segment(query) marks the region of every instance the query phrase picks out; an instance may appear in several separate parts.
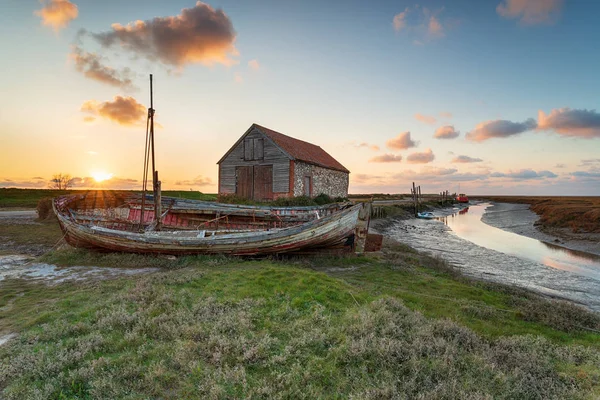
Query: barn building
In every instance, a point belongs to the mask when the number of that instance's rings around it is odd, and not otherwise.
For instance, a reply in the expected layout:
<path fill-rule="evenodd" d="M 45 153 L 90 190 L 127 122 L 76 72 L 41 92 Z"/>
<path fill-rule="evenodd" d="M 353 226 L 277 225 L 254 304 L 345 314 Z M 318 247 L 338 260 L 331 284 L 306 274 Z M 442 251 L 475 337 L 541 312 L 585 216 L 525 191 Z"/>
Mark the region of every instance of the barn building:
<path fill-rule="evenodd" d="M 256 124 L 253 124 L 218 162 L 219 168 L 219 195 L 235 194 L 242 197 L 260 201 L 304 195 L 313 197 L 323 193 L 333 197 L 347 197 L 350 172 L 341 164 L 319 146 L 288 136 Z"/>

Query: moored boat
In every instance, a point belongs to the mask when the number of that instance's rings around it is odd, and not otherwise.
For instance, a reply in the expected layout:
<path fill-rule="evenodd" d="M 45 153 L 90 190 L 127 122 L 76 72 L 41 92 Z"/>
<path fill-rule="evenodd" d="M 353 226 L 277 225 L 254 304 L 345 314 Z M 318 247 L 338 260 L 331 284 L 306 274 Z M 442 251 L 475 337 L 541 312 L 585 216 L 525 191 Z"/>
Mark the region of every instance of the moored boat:
<path fill-rule="evenodd" d="M 284 253 L 310 249 L 339 247 L 345 245 L 353 247 L 360 215 L 366 215 L 370 212 L 360 213 L 366 205 L 341 204 L 323 207 L 242 207 L 233 205 L 168 198 L 163 198 L 163 223 L 160 230 L 155 230 L 154 220 L 139 225 L 138 220 L 137 204 L 141 201 L 140 196 L 130 194 L 112 196 L 94 204 L 102 206 L 86 209 L 71 208 L 88 203 L 80 195 L 57 197 L 52 204 L 67 242 L 74 246 L 100 250 L 181 255 L 186 254 L 215 254 L 250 255 Z M 215 227 L 215 218 L 201 222 L 197 226 L 190 225 L 190 221 L 199 221 L 218 214 L 222 214 L 216 218 L 222 221 Z M 172 219 L 173 223 L 164 223 L 171 212 L 186 216 Z M 150 205 L 146 215 L 154 215 Z M 254 226 L 249 225 L 249 215 L 253 220 Z"/>
<path fill-rule="evenodd" d="M 463 193 L 461 193 L 456 197 L 456 201 L 459 203 L 469 203 L 469 199 L 467 195 Z"/>
<path fill-rule="evenodd" d="M 434 214 L 430 212 L 420 212 L 417 214 L 417 218 L 424 219 L 432 219 L 434 218 Z"/>

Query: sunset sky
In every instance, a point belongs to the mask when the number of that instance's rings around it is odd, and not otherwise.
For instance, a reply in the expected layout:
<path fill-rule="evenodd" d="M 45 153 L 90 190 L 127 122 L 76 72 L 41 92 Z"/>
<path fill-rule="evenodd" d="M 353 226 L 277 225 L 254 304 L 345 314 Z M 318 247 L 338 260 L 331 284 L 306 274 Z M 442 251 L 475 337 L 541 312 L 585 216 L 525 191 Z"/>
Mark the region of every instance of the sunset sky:
<path fill-rule="evenodd" d="M 47 187 L 51 175 L 61 172 L 73 175 L 77 187 L 141 188 L 146 113 L 149 105 L 148 74 L 154 73 L 155 89 L 157 164 L 165 189 L 217 191 L 217 162 L 253 122 L 322 147 L 350 170 L 350 193 L 407 193 L 413 180 L 426 192 L 461 191 L 473 194 L 535 194 L 600 195 L 600 23 L 600 2 L 579 0 L 331 1 L 171 1 L 9 0 L 3 2 L 0 29 L 2 55 L 0 111 L 0 187 Z"/>

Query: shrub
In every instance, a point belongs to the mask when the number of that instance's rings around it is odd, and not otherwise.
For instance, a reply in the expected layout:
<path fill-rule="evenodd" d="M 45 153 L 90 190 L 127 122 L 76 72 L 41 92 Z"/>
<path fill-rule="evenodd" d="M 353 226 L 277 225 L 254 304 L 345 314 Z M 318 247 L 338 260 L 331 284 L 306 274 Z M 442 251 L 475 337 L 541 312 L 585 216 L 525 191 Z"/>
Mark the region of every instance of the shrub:
<path fill-rule="evenodd" d="M 36 209 L 38 216 L 39 220 L 45 220 L 50 219 L 55 217 L 52 205 L 52 197 L 46 197 L 39 200 Z"/>

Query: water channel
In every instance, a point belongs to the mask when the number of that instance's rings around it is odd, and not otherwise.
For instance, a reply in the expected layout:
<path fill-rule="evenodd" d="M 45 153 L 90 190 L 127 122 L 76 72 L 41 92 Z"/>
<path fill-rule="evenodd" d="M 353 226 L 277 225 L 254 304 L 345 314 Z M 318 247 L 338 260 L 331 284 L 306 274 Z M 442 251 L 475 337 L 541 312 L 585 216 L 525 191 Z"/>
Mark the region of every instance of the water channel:
<path fill-rule="evenodd" d="M 449 215 L 440 216 L 433 220 L 412 220 L 400 221 L 390 228 L 390 234 L 398 240 L 406 243 L 419 250 L 425 251 L 441 257 L 460 268 L 464 274 L 479 278 L 522 287 L 550 295 L 565 298 L 600 312 L 600 256 L 571 250 L 494 227 L 483 222 L 482 217 L 490 204 L 482 203 L 458 210 Z"/>

